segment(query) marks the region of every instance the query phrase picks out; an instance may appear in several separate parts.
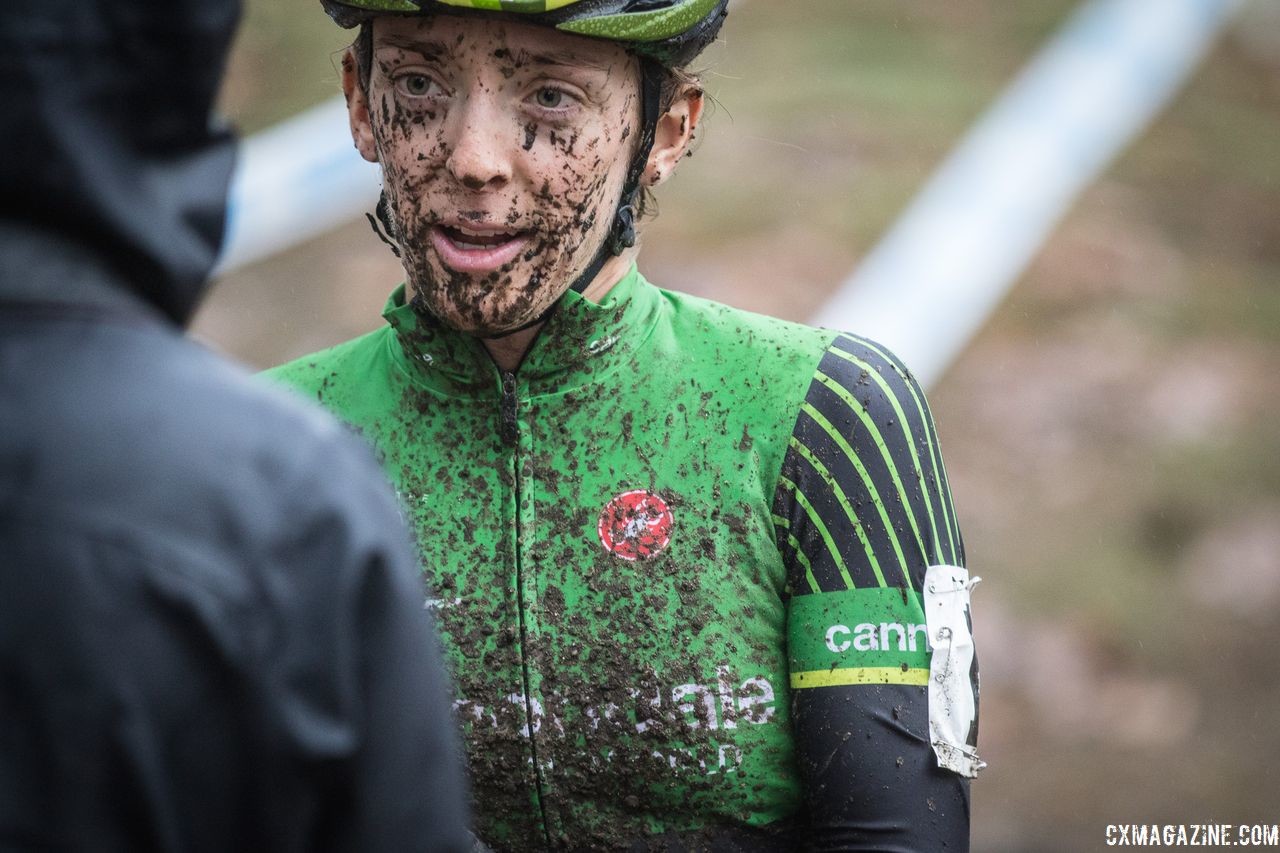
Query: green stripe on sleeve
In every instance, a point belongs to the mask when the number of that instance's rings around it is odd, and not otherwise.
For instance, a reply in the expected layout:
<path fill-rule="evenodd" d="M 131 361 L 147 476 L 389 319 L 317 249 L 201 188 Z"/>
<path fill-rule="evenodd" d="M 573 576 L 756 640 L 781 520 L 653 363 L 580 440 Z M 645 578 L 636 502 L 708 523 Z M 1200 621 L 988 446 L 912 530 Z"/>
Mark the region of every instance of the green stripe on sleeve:
<path fill-rule="evenodd" d="M 950 551 L 950 562 L 954 564 L 958 554 L 956 542 L 958 529 L 952 517 L 952 509 L 949 498 L 944 489 L 944 468 L 940 453 L 935 425 L 914 382 L 906 382 L 926 431 L 926 437 L 934 472 L 937 479 L 937 493 L 947 532 Z M 870 341 L 859 339 L 860 343 L 879 355 L 892 365 L 889 354 Z M 941 554 L 925 555 L 933 563 L 940 562 Z"/>
<path fill-rule="evenodd" d="M 794 482 L 785 476 L 780 476 L 779 482 L 791 490 L 797 502 L 805 511 L 810 521 L 818 531 L 835 563 L 848 589 L 853 589 L 855 585 L 849 573 L 848 568 L 841 555 L 839 550 L 826 526 L 818 513 Z"/>
<path fill-rule="evenodd" d="M 892 406 L 903 433 L 920 488 L 922 501 L 925 507 L 935 544 L 942 541 L 929 497 L 929 492 L 925 487 L 923 471 L 913 438 L 900 402 L 885 380 L 873 366 L 838 348 L 832 347 L 829 352 L 853 364 L 866 372 L 881 389 Z M 934 562 L 936 555 L 924 554 L 926 562 Z M 906 509 L 910 513 L 909 500 Z"/>
<path fill-rule="evenodd" d="M 876 485 L 855 451 L 821 411 L 805 401 L 801 407 L 841 450 L 849 460 L 864 484 L 895 550 L 905 585 L 909 588 L 913 588 L 908 562 L 905 557 L 895 528 L 891 523 Z M 897 472 L 882 443 L 879 443 L 899 494 L 904 494 Z M 904 508 L 922 555 L 925 550 L 909 505 Z M 824 477 L 828 476 L 823 466 Z M 848 501 L 841 501 L 847 507 Z M 852 515 L 853 510 L 846 509 Z"/>
<path fill-rule="evenodd" d="M 924 559 L 928 563 L 928 555 L 924 553 L 924 547 L 920 532 L 918 520 L 909 499 L 898 468 L 898 464 L 884 440 L 879 428 L 865 408 L 848 389 L 836 380 L 819 371 L 815 376 L 818 381 L 838 396 L 850 407 L 869 434 L 873 442 L 879 450 L 892 479 L 898 495 L 902 497 L 903 510 L 910 524 Z M 908 585 L 913 586 L 909 581 Z"/>
<path fill-rule="evenodd" d="M 866 556 L 880 586 L 887 585 L 875 553 L 856 514 L 843 490 L 823 463 L 805 446 L 792 435 L 789 445 L 803 458 L 810 463 L 825 483 L 843 510 L 864 549 Z M 895 545 L 900 561 L 902 556 L 895 539 Z M 875 493 L 874 500 L 879 506 L 879 496 Z M 903 568 L 905 574 L 905 562 Z"/>
<path fill-rule="evenodd" d="M 811 592 L 817 593 L 822 591 L 813 573 L 811 564 L 799 542 L 789 529 L 790 521 L 774 512 L 772 517 L 776 527 L 785 534 L 788 543 L 793 550 L 796 560 L 802 564 L 805 570 L 805 577 Z"/>
<path fill-rule="evenodd" d="M 927 686 L 930 672 L 929 668 L 877 667 L 863 667 L 843 669 L 791 672 L 790 677 L 790 687 L 796 689 L 867 684 L 899 684 L 921 686 Z"/>
<path fill-rule="evenodd" d="M 925 615 L 919 594 L 900 588 L 863 588 L 850 590 L 794 596 L 788 604 L 788 652 L 792 686 L 799 688 L 865 684 L 927 684 L 930 656 Z"/>

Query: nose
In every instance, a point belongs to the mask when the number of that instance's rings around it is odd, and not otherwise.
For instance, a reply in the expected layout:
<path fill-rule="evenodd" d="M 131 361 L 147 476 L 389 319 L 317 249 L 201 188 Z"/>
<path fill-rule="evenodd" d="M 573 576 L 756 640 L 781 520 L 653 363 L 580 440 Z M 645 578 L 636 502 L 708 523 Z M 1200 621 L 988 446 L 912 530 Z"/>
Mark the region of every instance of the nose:
<path fill-rule="evenodd" d="M 463 109 L 454 113 L 456 125 L 453 129 L 453 145 L 446 162 L 447 169 L 458 182 L 468 189 L 476 191 L 504 186 L 511 178 L 511 162 L 501 141 L 499 112 L 492 99 L 480 94 L 468 97 Z"/>

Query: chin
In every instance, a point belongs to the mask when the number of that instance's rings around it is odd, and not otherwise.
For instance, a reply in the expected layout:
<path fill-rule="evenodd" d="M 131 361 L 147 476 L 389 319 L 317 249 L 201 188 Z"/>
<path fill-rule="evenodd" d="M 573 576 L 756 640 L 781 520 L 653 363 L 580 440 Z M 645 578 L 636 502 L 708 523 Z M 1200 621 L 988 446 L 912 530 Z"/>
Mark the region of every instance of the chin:
<path fill-rule="evenodd" d="M 459 332 L 477 338 L 490 338 L 499 337 L 519 329 L 523 325 L 530 321 L 522 319 L 510 322 L 500 322 L 496 321 L 475 323 L 460 321 L 455 323 L 446 321 L 447 325 Z"/>
<path fill-rule="evenodd" d="M 495 313 L 485 312 L 482 306 L 461 306 L 450 300 L 438 300 L 415 295 L 409 303 L 418 314 L 427 316 L 449 328 L 464 334 L 480 338 L 500 336 L 516 330 L 532 322 L 546 307 L 538 311 L 530 310 L 530 306 L 511 306 L 515 310 L 500 311 Z"/>
<path fill-rule="evenodd" d="M 531 323 L 547 311 L 569 286 L 564 285 L 557 294 L 546 283 L 559 277 L 544 265 L 531 268 L 523 264 L 513 264 L 484 275 L 471 274 L 452 270 L 429 257 L 406 264 L 406 273 L 416 269 L 418 274 L 409 276 L 413 307 L 456 331 L 478 337 L 492 337 L 509 333 Z"/>

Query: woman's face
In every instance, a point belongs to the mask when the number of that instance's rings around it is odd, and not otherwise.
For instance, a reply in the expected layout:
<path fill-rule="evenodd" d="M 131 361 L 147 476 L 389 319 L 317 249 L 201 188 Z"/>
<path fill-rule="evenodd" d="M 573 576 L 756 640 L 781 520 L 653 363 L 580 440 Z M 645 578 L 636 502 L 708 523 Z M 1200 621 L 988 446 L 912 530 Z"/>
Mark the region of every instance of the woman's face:
<path fill-rule="evenodd" d="M 374 20 L 372 66 L 367 91 L 354 84 L 352 68 L 344 71 L 356 144 L 367 159 L 379 161 L 412 296 L 448 325 L 477 336 L 491 336 L 520 327 L 542 314 L 589 264 L 610 227 L 638 133 L 638 62 L 617 45 L 554 32 L 546 27 L 446 15 L 429 17 L 381 17 Z"/>

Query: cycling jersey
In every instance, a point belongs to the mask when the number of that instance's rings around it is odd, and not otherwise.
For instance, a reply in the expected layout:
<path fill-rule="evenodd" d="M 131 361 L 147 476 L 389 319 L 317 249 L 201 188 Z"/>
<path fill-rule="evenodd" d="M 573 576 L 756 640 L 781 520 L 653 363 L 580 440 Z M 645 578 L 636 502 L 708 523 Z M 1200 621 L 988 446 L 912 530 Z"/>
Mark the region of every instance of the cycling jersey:
<path fill-rule="evenodd" d="M 567 292 L 517 370 L 502 373 L 479 341 L 443 327 L 406 306 L 402 288 L 387 302 L 385 328 L 271 372 L 331 408 L 376 446 L 413 522 L 456 683 L 456 709 L 467 743 L 480 838 L 497 849 L 613 847 L 795 849 L 799 840 L 846 849 L 966 849 L 968 838 L 968 776 L 976 769 L 976 666 L 971 665 L 962 546 L 930 415 L 916 383 L 891 354 L 865 339 L 766 318 L 654 287 L 633 270 L 597 304 Z M 935 632 L 929 607 L 949 610 L 953 620 Z"/>

